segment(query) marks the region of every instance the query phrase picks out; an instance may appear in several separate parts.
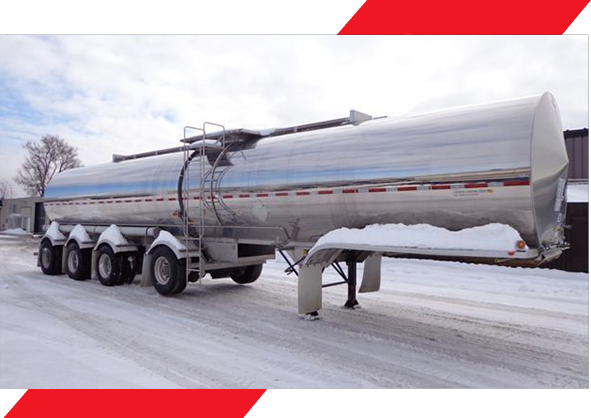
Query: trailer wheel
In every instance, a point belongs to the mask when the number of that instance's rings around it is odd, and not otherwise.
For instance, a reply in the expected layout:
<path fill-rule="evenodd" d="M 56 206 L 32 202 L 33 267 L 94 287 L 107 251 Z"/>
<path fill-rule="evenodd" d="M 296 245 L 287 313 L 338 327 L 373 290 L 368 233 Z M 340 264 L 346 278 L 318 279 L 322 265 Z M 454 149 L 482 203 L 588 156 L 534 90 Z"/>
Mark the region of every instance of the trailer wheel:
<path fill-rule="evenodd" d="M 61 273 L 62 246 L 52 246 L 51 242 L 46 239 L 41 243 L 40 248 L 40 262 L 41 268 L 43 273 L 47 275 L 57 275 Z"/>
<path fill-rule="evenodd" d="M 166 296 L 174 295 L 180 293 L 185 289 L 187 284 L 185 274 L 186 263 L 185 260 L 178 260 L 173 252 L 167 247 L 162 246 L 156 248 L 153 253 L 150 265 L 153 286 L 159 294 Z"/>
<path fill-rule="evenodd" d="M 236 283 L 243 284 L 247 284 L 252 283 L 259 278 L 262 271 L 262 264 L 257 265 L 252 265 L 240 268 L 234 269 L 230 276 Z"/>
<path fill-rule="evenodd" d="M 121 274 L 121 264 L 118 257 L 108 245 L 104 245 L 99 248 L 97 256 L 97 275 L 101 284 L 105 286 L 114 286 L 120 284 Z"/>
<path fill-rule="evenodd" d="M 66 251 L 66 272 L 71 279 L 78 280 L 86 280 L 90 278 L 91 251 L 87 250 L 81 250 L 76 242 L 68 244 Z"/>

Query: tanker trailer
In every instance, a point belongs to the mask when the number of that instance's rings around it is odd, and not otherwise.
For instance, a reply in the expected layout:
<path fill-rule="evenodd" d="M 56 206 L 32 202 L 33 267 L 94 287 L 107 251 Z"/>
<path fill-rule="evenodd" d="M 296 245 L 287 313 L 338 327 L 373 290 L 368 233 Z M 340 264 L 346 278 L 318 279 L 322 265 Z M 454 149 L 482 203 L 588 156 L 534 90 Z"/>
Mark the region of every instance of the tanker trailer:
<path fill-rule="evenodd" d="M 300 314 L 315 313 L 321 306 L 322 270 L 333 265 L 349 286 L 348 306 L 355 305 L 356 263 L 366 263 L 360 291 L 379 290 L 380 255 L 403 254 L 445 255 L 496 262 L 538 264 L 558 256 L 565 246 L 563 231 L 567 158 L 557 104 L 550 92 L 539 95 L 479 105 L 453 108 L 414 116 L 374 118 L 352 110 L 348 118 L 262 131 L 243 129 L 225 130 L 220 124 L 210 133 L 213 124 L 204 123 L 196 135 L 188 138 L 189 126 L 179 147 L 131 155 L 114 155 L 111 163 L 69 170 L 56 175 L 46 190 L 45 209 L 52 223 L 41 242 L 38 262 L 45 274 L 67 273 L 73 279 L 97 278 L 107 286 L 130 282 L 140 272 L 142 285 L 152 284 L 162 296 L 181 293 L 189 283 L 210 274 L 212 278 L 228 277 L 241 284 L 254 282 L 260 276 L 262 265 L 278 251 L 290 265 L 287 271 L 298 274 L 298 309 Z M 491 224 L 509 225 L 521 236 L 509 251 L 485 251 L 474 249 L 409 248 L 367 243 L 313 247 L 321 236 L 338 228 L 360 228 L 376 224 L 429 225 L 455 231 Z M 347 262 L 348 276 L 338 263 Z"/>

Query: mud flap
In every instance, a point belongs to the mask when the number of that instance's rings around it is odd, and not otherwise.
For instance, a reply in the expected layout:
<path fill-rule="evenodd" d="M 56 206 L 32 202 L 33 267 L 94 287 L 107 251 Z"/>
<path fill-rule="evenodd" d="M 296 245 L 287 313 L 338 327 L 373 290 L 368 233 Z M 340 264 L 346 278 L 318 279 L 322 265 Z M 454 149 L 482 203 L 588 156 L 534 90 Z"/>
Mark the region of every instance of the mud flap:
<path fill-rule="evenodd" d="M 152 258 L 151 254 L 146 253 L 143 257 L 142 266 L 142 272 L 140 281 L 140 285 L 141 287 L 152 286 L 152 280 L 151 276 L 150 263 Z"/>
<path fill-rule="evenodd" d="M 98 280 L 97 267 L 96 252 L 96 247 L 92 250 L 91 257 L 91 279 L 94 280 Z"/>
<path fill-rule="evenodd" d="M 301 264 L 297 267 L 298 271 L 298 314 L 303 315 L 317 313 L 322 307 L 322 274 L 323 270 L 321 265 L 313 265 L 305 266 Z M 295 248 L 286 251 L 294 261 L 302 259 L 306 254 L 305 248 Z"/>
<path fill-rule="evenodd" d="M 374 254 L 366 259 L 364 263 L 363 276 L 362 283 L 359 289 L 359 293 L 364 293 L 375 292 L 380 289 L 381 279 L 381 264 L 382 256 L 379 254 Z"/>
<path fill-rule="evenodd" d="M 299 270 L 298 285 L 298 314 L 302 315 L 310 313 L 316 312 L 322 308 L 322 267 L 319 265 L 314 265 L 312 266 L 301 266 Z"/>

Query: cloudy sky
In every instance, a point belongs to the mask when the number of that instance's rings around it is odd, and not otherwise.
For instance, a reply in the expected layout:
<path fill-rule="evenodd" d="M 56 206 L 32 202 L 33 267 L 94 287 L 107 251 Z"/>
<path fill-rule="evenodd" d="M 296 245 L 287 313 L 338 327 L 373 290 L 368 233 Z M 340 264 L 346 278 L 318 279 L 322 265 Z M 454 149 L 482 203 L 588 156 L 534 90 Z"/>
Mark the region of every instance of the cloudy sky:
<path fill-rule="evenodd" d="M 12 179 L 24 157 L 22 143 L 38 139 L 45 134 L 57 134 L 76 146 L 85 165 L 110 161 L 112 153 L 125 154 L 178 145 L 184 125 L 199 125 L 206 120 L 225 124 L 227 128 L 269 128 L 347 116 L 350 108 L 374 115 L 397 115 L 435 110 L 443 107 L 484 102 L 550 91 L 556 96 L 562 114 L 564 128 L 574 129 L 588 126 L 588 36 L 462 37 L 394 36 L 390 37 L 277 36 L 0 36 L 0 179 Z"/>

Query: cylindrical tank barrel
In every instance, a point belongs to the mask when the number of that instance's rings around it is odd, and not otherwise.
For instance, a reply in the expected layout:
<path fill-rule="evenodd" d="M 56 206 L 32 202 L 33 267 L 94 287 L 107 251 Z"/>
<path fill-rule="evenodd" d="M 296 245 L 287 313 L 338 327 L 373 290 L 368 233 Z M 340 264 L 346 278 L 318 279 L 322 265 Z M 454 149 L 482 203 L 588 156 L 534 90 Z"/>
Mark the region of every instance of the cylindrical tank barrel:
<path fill-rule="evenodd" d="M 179 202 L 179 180 L 184 162 L 183 152 L 69 170 L 56 176 L 47 189 L 46 211 L 50 219 L 66 223 L 136 225 L 181 225 L 180 207 L 187 206 L 192 221 L 203 215 L 198 208 L 204 208 L 208 235 L 246 236 L 274 241 L 311 242 L 332 229 L 343 227 L 357 228 L 376 223 L 428 224 L 455 230 L 497 222 L 510 225 L 518 231 L 531 248 L 548 248 L 561 244 L 566 172 L 568 162 L 558 110 L 552 94 L 545 94 L 482 105 L 460 107 L 415 116 L 376 119 L 359 124 L 265 138 L 258 141 L 254 148 L 229 153 L 230 164 L 216 168 L 212 199 L 211 194 L 211 161 L 207 158 L 194 157 L 187 173 L 190 193 L 188 202 Z M 203 183 L 204 193 L 200 194 L 199 163 L 210 177 Z"/>

